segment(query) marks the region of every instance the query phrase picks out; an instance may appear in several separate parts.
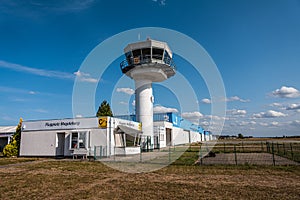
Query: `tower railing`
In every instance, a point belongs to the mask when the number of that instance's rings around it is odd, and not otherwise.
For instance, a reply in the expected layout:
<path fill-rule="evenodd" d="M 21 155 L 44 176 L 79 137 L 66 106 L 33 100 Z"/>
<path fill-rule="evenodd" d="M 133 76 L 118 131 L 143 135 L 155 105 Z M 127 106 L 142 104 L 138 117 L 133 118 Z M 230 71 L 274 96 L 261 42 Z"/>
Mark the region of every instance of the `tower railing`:
<path fill-rule="evenodd" d="M 157 55 L 153 54 L 151 60 L 151 55 L 146 55 L 134 57 L 128 58 L 124 60 L 120 63 L 120 67 L 123 73 L 125 73 L 129 71 L 131 69 L 138 65 L 153 63 L 158 63 L 165 64 L 176 70 L 176 66 L 172 59 L 168 57 L 164 57 L 164 59 L 162 55 Z"/>

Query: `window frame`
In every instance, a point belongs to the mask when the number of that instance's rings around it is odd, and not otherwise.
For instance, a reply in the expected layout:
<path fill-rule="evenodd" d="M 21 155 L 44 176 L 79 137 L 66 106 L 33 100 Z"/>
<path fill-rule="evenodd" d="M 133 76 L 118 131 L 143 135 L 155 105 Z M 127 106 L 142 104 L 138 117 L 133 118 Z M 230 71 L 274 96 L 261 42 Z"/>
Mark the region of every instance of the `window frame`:
<path fill-rule="evenodd" d="M 70 132 L 70 141 L 69 148 L 70 150 L 79 149 L 87 149 L 88 136 L 89 132 L 90 131 L 84 130 L 76 130 L 75 132 L 75 130 Z M 73 139 L 73 135 L 77 134 L 77 135 L 76 142 L 75 146 L 73 142 L 76 140 Z M 79 137 L 83 134 L 84 135 L 83 138 Z M 80 145 L 83 144 L 83 147 Z M 83 140 L 82 142 L 79 140 Z"/>

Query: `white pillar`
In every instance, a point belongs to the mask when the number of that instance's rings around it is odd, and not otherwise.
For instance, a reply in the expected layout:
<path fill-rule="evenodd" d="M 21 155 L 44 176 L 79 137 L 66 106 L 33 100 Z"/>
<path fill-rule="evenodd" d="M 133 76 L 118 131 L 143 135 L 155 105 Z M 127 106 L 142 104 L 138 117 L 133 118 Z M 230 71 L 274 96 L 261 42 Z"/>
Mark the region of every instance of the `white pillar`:
<path fill-rule="evenodd" d="M 151 136 L 151 144 L 154 145 L 153 121 L 153 104 L 154 100 L 152 88 L 152 81 L 148 80 L 135 80 L 135 100 L 136 106 L 135 104 L 136 110 L 136 115 L 137 121 L 141 122 L 142 123 L 142 127 L 143 135 L 146 136 Z"/>

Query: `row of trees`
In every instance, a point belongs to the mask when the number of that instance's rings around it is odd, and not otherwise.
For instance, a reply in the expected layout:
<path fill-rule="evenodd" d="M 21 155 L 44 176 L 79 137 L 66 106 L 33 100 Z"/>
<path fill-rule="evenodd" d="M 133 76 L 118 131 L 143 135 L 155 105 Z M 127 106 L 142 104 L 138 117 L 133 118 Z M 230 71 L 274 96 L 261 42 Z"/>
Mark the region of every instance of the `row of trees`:
<path fill-rule="evenodd" d="M 18 156 L 19 156 L 20 148 L 21 135 L 22 121 L 23 121 L 22 118 L 21 118 L 14 134 L 10 143 L 5 146 L 3 150 L 3 155 L 7 157 Z M 96 115 L 97 117 L 104 116 L 113 116 L 113 114 L 109 104 L 106 100 L 104 100 L 99 107 L 97 112 Z"/>

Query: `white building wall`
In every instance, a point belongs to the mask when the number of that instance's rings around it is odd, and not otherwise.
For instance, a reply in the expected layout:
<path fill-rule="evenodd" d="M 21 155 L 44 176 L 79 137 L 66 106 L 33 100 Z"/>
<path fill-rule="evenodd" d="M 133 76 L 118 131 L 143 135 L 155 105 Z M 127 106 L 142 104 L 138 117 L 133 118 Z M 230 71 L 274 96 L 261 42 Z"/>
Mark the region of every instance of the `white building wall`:
<path fill-rule="evenodd" d="M 190 130 L 191 143 L 198 142 L 202 141 L 201 140 L 201 134 L 197 132 L 191 131 Z"/>
<path fill-rule="evenodd" d="M 56 152 L 56 132 L 50 131 L 44 131 L 42 132 L 38 131 L 34 131 L 30 132 L 24 132 L 22 133 L 20 149 L 20 156 L 55 156 Z"/>
<path fill-rule="evenodd" d="M 159 141 L 159 145 L 161 149 L 162 148 L 166 147 L 166 128 L 163 126 L 154 126 L 154 136 L 158 136 Z"/>
<path fill-rule="evenodd" d="M 108 155 L 109 151 L 108 142 L 108 138 L 107 129 L 105 128 L 103 129 L 94 129 L 90 130 L 89 136 L 90 134 L 90 141 L 89 139 L 90 144 L 88 145 L 90 153 L 90 155 L 94 155 L 94 152 L 95 146 L 100 148 L 101 145 L 105 152 L 103 152 L 103 155 Z"/>
<path fill-rule="evenodd" d="M 181 128 L 173 127 L 172 131 L 173 139 L 173 143 L 172 145 L 186 144 L 189 143 L 189 132 L 182 129 Z"/>
<path fill-rule="evenodd" d="M 205 141 L 209 141 L 210 139 L 209 140 L 209 135 L 207 135 L 209 134 L 205 135 Z"/>

